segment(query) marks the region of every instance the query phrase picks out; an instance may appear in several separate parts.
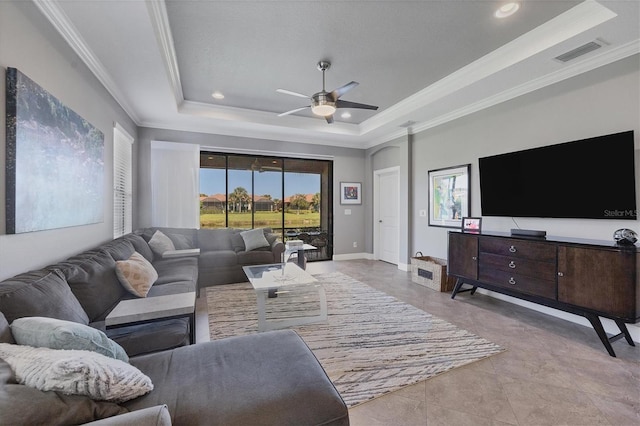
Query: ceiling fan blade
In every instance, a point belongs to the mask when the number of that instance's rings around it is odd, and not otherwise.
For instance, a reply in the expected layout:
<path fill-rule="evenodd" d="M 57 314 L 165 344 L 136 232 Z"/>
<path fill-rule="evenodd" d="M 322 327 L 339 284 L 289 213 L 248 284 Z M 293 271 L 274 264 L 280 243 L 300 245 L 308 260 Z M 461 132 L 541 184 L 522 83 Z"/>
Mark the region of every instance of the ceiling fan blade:
<path fill-rule="evenodd" d="M 334 122 L 333 115 L 328 115 L 330 116 L 325 116 L 325 118 L 328 124 L 330 124 Z"/>
<path fill-rule="evenodd" d="M 278 117 L 279 117 L 292 114 L 303 110 L 307 108 L 309 108 L 309 106 L 304 106 L 306 107 L 303 107 L 292 110 L 279 114 L 278 113 Z"/>
<path fill-rule="evenodd" d="M 351 108 L 362 109 L 377 110 L 379 106 L 376 106 L 347 101 L 340 100 L 336 100 L 336 108 Z"/>
<path fill-rule="evenodd" d="M 331 94 L 332 95 L 334 100 L 338 100 L 338 98 L 339 98 L 347 92 L 352 89 L 359 85 L 359 83 L 354 81 L 351 81 L 351 82 L 344 85 L 332 91 Z"/>
<path fill-rule="evenodd" d="M 304 98 L 311 99 L 310 96 L 295 92 L 284 89 L 277 89 L 276 91 L 280 93 Z"/>

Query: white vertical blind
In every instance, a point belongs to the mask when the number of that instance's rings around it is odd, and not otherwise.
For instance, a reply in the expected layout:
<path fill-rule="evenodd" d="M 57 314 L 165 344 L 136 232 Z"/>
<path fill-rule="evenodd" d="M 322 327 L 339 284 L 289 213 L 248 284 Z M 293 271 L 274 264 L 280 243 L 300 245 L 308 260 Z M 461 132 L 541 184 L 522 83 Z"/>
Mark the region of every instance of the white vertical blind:
<path fill-rule="evenodd" d="M 152 218 L 152 226 L 194 228 L 199 228 L 199 190 L 200 146 L 196 144 L 152 141 L 151 146 Z"/>
<path fill-rule="evenodd" d="M 115 239 L 132 231 L 132 146 L 134 139 L 116 122 L 113 131 L 114 137 L 113 145 L 114 149 L 114 159 L 113 164 L 114 168 L 113 181 L 114 185 L 113 206 L 113 232 Z"/>

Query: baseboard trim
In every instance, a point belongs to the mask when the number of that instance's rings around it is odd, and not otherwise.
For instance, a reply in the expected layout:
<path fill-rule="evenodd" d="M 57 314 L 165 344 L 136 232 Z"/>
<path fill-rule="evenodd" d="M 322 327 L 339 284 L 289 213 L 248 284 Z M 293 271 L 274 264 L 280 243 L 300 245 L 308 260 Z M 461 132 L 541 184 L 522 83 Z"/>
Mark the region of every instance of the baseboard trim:
<path fill-rule="evenodd" d="M 584 317 L 533 303 L 489 290 L 478 288 L 477 292 L 497 299 L 518 305 L 552 316 L 592 328 L 590 322 Z M 607 333 L 615 335 L 621 332 L 614 321 L 606 318 L 601 318 L 602 323 L 604 328 Z M 640 344 L 640 327 L 634 324 L 626 324 L 633 341 Z"/>
<path fill-rule="evenodd" d="M 333 254 L 332 260 L 336 261 L 353 260 L 359 259 L 374 260 L 373 258 L 373 254 L 364 252 L 360 253 L 337 254 Z"/>

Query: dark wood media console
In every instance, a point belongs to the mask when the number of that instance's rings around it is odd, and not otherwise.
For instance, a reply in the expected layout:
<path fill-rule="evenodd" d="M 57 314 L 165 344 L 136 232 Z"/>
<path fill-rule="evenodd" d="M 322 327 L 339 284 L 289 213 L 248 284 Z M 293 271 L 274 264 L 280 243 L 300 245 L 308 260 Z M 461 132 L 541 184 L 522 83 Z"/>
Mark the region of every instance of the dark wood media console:
<path fill-rule="evenodd" d="M 640 318 L 640 250 L 635 246 L 621 246 L 611 242 L 558 238 L 534 238 L 487 232 L 478 234 L 450 231 L 448 245 L 448 274 L 458 278 L 451 297 L 462 291 L 474 291 L 479 287 L 564 311 L 583 316 L 589 320 L 610 355 L 616 357 L 611 342 L 624 337 L 630 346 L 635 346 L 625 323 L 636 323 Z M 612 337 L 608 337 L 602 325 L 600 317 L 613 319 L 622 332 Z M 465 290 L 460 289 L 465 282 L 473 287 Z"/>

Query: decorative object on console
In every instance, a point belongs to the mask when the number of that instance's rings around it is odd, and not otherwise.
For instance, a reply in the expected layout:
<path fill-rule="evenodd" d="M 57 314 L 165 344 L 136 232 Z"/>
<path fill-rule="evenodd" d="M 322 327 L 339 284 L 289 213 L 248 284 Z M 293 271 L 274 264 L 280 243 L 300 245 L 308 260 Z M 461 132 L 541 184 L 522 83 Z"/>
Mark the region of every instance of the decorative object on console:
<path fill-rule="evenodd" d="M 462 220 L 462 231 L 464 232 L 477 233 L 481 232 L 481 224 L 482 218 L 476 217 L 464 217 Z"/>
<path fill-rule="evenodd" d="M 340 182 L 340 204 L 362 204 L 361 183 L 357 182 Z"/>
<path fill-rule="evenodd" d="M 462 218 L 469 215 L 470 211 L 470 199 L 469 182 L 470 164 L 428 171 L 429 189 L 429 215 L 428 222 L 429 226 L 434 226 L 456 228 L 460 228 L 462 224 Z"/>
<path fill-rule="evenodd" d="M 7 149 L 6 168 L 6 233 L 13 234 L 104 222 L 103 200 L 104 196 L 104 137 L 103 133 L 15 68 L 8 67 L 6 73 L 7 92 L 6 97 L 6 145 Z"/>
<path fill-rule="evenodd" d="M 627 245 L 631 245 L 635 244 L 638 239 L 636 232 L 630 229 L 619 229 L 615 231 L 613 237 L 617 244 Z"/>

